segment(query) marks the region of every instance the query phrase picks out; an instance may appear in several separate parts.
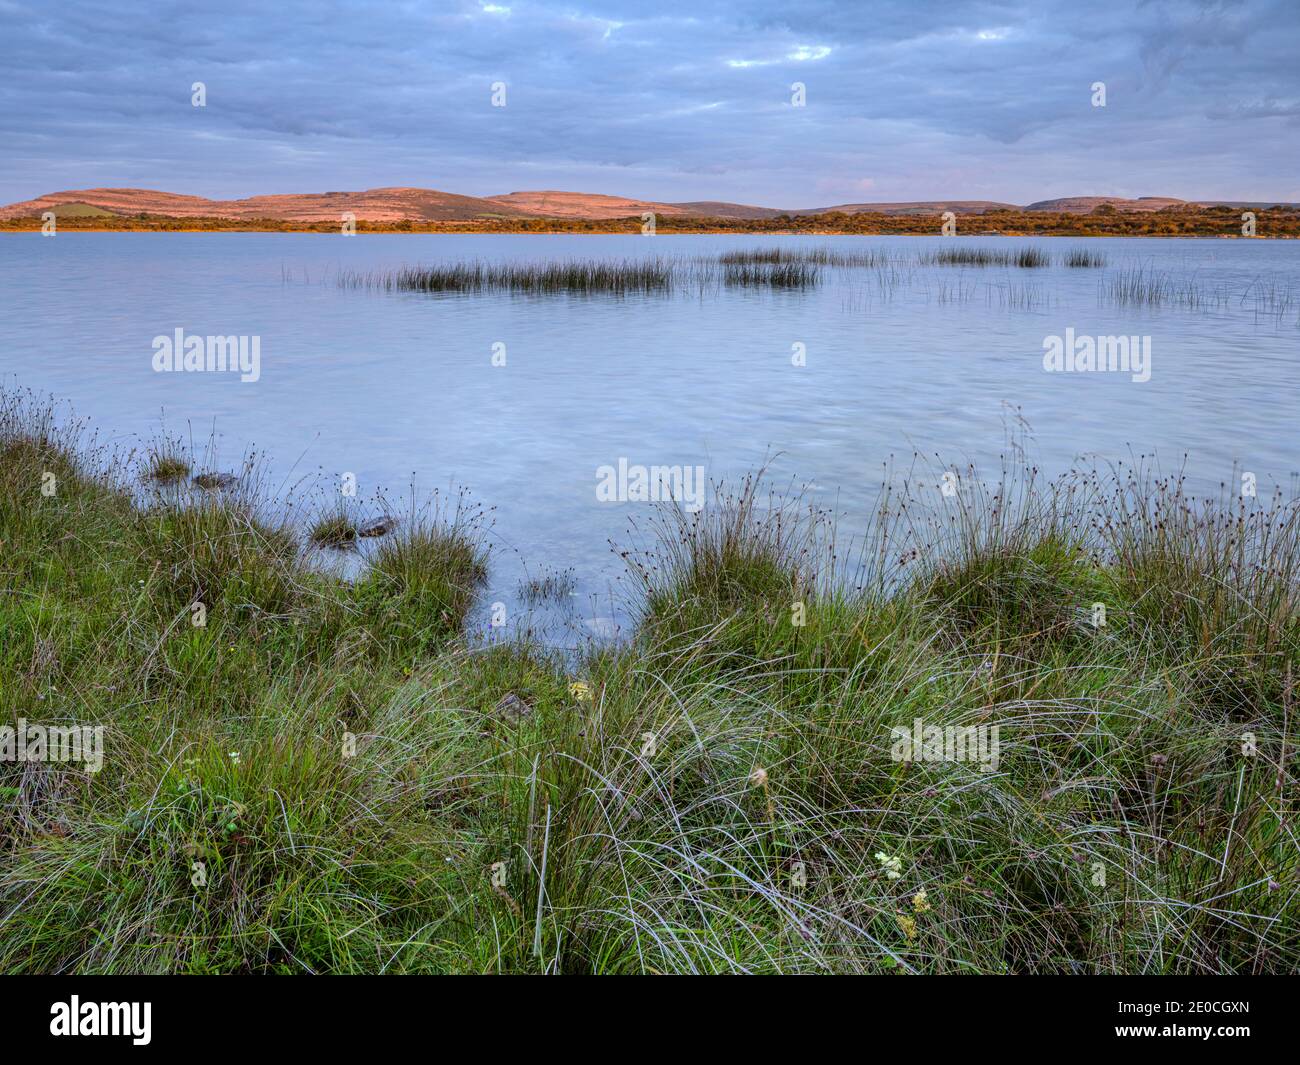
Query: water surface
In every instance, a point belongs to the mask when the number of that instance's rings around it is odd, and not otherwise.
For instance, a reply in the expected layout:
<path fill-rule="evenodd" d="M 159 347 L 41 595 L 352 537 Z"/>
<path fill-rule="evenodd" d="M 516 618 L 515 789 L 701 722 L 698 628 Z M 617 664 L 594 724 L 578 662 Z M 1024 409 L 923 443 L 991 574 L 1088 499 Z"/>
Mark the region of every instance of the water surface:
<path fill-rule="evenodd" d="M 917 265 L 939 237 L 540 236 L 60 233 L 0 237 L 0 368 L 6 382 L 56 394 L 114 436 L 154 436 L 161 427 L 205 440 L 213 429 L 231 468 L 249 443 L 267 453 L 277 476 L 355 474 L 362 494 L 465 485 L 495 512 L 493 573 L 485 603 L 500 601 L 515 615 L 521 577 L 572 568 L 577 579 L 572 634 L 606 634 L 621 617 L 621 562 L 610 550 L 645 504 L 597 502 L 597 467 L 618 463 L 703 465 L 709 478 L 731 478 L 769 459 L 777 480 L 795 479 L 837 506 L 849 533 L 867 519 L 886 459 L 918 451 L 988 466 L 1003 449 L 1009 405 L 1033 428 L 1034 459 L 1052 473 L 1087 455 L 1106 461 L 1154 451 L 1205 491 L 1234 475 L 1234 463 L 1256 474 L 1262 492 L 1300 469 L 1295 409 L 1300 390 L 1300 332 L 1297 305 L 1260 304 L 1261 291 L 1300 293 L 1300 246 L 1289 241 L 957 238 L 944 243 L 1000 248 L 1093 249 L 1108 256 L 1105 269 L 975 269 Z M 470 258 L 529 261 L 583 257 L 713 257 L 725 249 L 779 245 L 887 250 L 893 270 L 829 270 L 811 291 L 722 290 L 649 297 L 412 294 L 340 289 L 335 273 Z M 180 327 L 188 333 L 261 336 L 261 380 L 242 384 L 235 375 L 154 373 L 152 339 Z M 1125 374 L 1052 374 L 1042 369 L 1043 340 L 1069 327 L 1079 334 L 1149 335 L 1152 343 L 1152 379 L 1136 384 Z M 1210 301 L 1202 307 L 1123 308 L 1098 295 L 1106 275 L 1137 266 L 1197 285 Z M 791 364 L 794 344 L 804 345 L 806 366 Z M 497 343 L 505 344 L 506 366 L 491 365 Z"/>

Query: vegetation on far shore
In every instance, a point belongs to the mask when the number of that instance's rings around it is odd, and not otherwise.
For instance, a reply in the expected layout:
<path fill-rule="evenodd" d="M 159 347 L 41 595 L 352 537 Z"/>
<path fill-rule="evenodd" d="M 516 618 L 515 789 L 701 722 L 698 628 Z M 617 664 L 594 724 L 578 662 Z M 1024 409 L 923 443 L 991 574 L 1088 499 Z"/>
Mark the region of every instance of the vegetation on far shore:
<path fill-rule="evenodd" d="M 563 657 L 523 640 L 483 645 L 461 631 L 489 562 L 485 515 L 464 499 L 404 518 L 351 580 L 314 568 L 305 525 L 262 493 L 252 466 L 219 490 L 195 491 L 179 478 L 202 461 L 161 448 L 178 483 L 158 483 L 155 455 L 113 452 L 42 400 L 11 391 L 0 398 L 0 722 L 104 726 L 104 767 L 93 775 L 70 763 L 0 761 L 0 972 L 410 972 L 1287 973 L 1300 966 L 1300 852 L 1295 751 L 1300 513 L 1282 498 L 1191 499 L 1179 478 L 1140 468 L 1081 469 L 1055 483 L 1011 466 L 986 485 L 970 470 L 918 473 L 882 495 L 875 535 L 849 553 L 824 512 L 748 478 L 695 515 L 658 508 L 622 552 L 640 621 L 630 643 Z M 1000 728 L 999 764 L 894 760 L 889 729 L 925 725 Z M 539 596 L 568 588 L 563 576 L 538 578 Z"/>
<path fill-rule="evenodd" d="M 963 236 L 1085 236 L 1242 237 L 1241 207 L 1180 205 L 1153 211 L 1119 211 L 1105 204 L 1087 214 L 999 209 L 957 217 L 957 232 Z M 939 211 L 905 215 L 835 212 L 756 219 L 658 215 L 655 230 L 660 234 L 719 233 L 755 234 L 940 235 Z M 279 219 L 183 218 L 141 213 L 126 215 L 64 213 L 56 210 L 58 228 L 70 231 L 223 231 L 340 233 L 340 222 L 304 222 Z M 450 221 L 355 222 L 357 233 L 642 233 L 643 221 L 639 214 L 619 219 L 497 218 Z M 1300 210 L 1281 205 L 1255 211 L 1257 235 L 1262 238 L 1300 237 Z M 40 216 L 0 218 L 0 231 L 40 231 Z"/>

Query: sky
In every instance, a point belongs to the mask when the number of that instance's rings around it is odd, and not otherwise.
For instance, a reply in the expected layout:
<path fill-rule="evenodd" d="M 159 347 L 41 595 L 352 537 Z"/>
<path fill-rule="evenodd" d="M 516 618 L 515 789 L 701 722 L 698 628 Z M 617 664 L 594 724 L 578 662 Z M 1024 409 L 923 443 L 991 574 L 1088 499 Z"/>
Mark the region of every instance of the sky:
<path fill-rule="evenodd" d="M 793 209 L 841 203 L 941 199 L 991 199 L 1021 204 L 1069 194 L 1300 201 L 1300 0 L 1068 2 L 749 0 L 739 3 L 667 0 L 336 2 L 332 0 L 146 4 L 0 0 L 0 203 L 90 187 L 139 187 L 214 197 L 416 186 L 478 196 L 539 189 L 586 191 L 666 201 L 713 199 Z M 206 86 L 206 107 L 192 106 L 194 82 Z M 505 106 L 492 106 L 496 83 L 505 85 Z M 1105 107 L 1094 106 L 1096 82 L 1105 85 Z"/>

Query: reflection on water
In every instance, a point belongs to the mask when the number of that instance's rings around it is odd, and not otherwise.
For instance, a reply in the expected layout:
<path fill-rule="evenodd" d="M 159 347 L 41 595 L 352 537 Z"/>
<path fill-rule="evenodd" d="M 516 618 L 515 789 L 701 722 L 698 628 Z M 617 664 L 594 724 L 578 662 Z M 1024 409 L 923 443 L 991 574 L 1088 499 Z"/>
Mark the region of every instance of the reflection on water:
<path fill-rule="evenodd" d="M 1033 430 L 1033 458 L 1051 474 L 1084 455 L 1106 461 L 1155 452 L 1206 491 L 1232 475 L 1234 460 L 1266 489 L 1300 468 L 1294 412 L 1300 381 L 1300 247 L 1284 241 L 953 238 L 943 246 L 1046 251 L 1053 265 L 1036 268 L 937 261 L 938 237 L 357 236 L 298 234 L 67 234 L 0 237 L 0 366 L 7 382 L 55 393 L 111 434 L 154 436 L 161 428 L 205 443 L 211 432 L 231 469 L 252 443 L 269 457 L 276 483 L 354 476 L 361 497 L 466 486 L 493 511 L 494 564 L 479 623 L 487 626 L 492 605 L 571 616 L 557 640 L 614 634 L 627 617 L 621 561 L 611 550 L 646 504 L 598 500 L 601 466 L 703 468 L 707 479 L 731 478 L 769 460 L 774 478 L 807 485 L 812 496 L 834 504 L 849 535 L 867 520 L 885 461 L 917 451 L 957 464 L 997 465 L 1008 403 Z M 715 261 L 721 252 L 774 246 L 828 248 L 872 263 L 823 256 L 818 285 L 785 289 L 728 283 L 624 295 L 401 292 L 338 284 L 338 277 L 474 259 L 503 263 L 654 257 Z M 184 335 L 260 338 L 257 380 L 241 383 L 239 373 L 155 373 L 153 342 Z M 1104 363 L 1106 337 L 1134 338 L 1149 346 L 1149 381 L 1129 372 L 1045 371 L 1045 339 L 1094 338 Z M 1069 268 L 1060 259 L 1076 246 L 1105 256 L 1105 267 Z"/>

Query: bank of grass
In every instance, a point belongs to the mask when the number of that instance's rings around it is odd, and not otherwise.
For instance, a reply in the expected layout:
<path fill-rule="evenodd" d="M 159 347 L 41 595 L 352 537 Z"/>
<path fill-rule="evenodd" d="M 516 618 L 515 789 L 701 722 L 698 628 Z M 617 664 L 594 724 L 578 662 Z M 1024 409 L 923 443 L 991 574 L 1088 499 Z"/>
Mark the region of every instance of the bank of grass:
<path fill-rule="evenodd" d="M 1296 663 L 1296 511 L 1282 503 L 1190 500 L 1179 481 L 1132 470 L 1049 484 L 1012 472 L 985 487 L 969 472 L 883 495 L 876 536 L 853 552 L 835 542 L 830 516 L 750 478 L 696 516 L 661 510 L 626 551 L 642 621 L 632 643 L 564 660 L 526 642 L 479 647 L 458 632 L 484 569 L 480 523 L 462 501 L 435 522 L 409 522 L 354 583 L 316 573 L 302 561 L 299 531 L 242 493 L 142 499 L 113 457 L 36 405 L 9 398 L 0 407 L 0 631 L 4 631 L 0 720 L 104 725 L 105 767 L 91 778 L 70 765 L 0 762 L 0 970 L 11 972 L 1291 972 L 1300 962 L 1293 682 Z M 925 725 L 998 725 L 999 766 L 892 760 L 889 728 Z M 206 625 L 192 624 L 195 598 L 206 600 Z M 42 495 L 42 473 L 56 472 L 56 494 Z"/>

